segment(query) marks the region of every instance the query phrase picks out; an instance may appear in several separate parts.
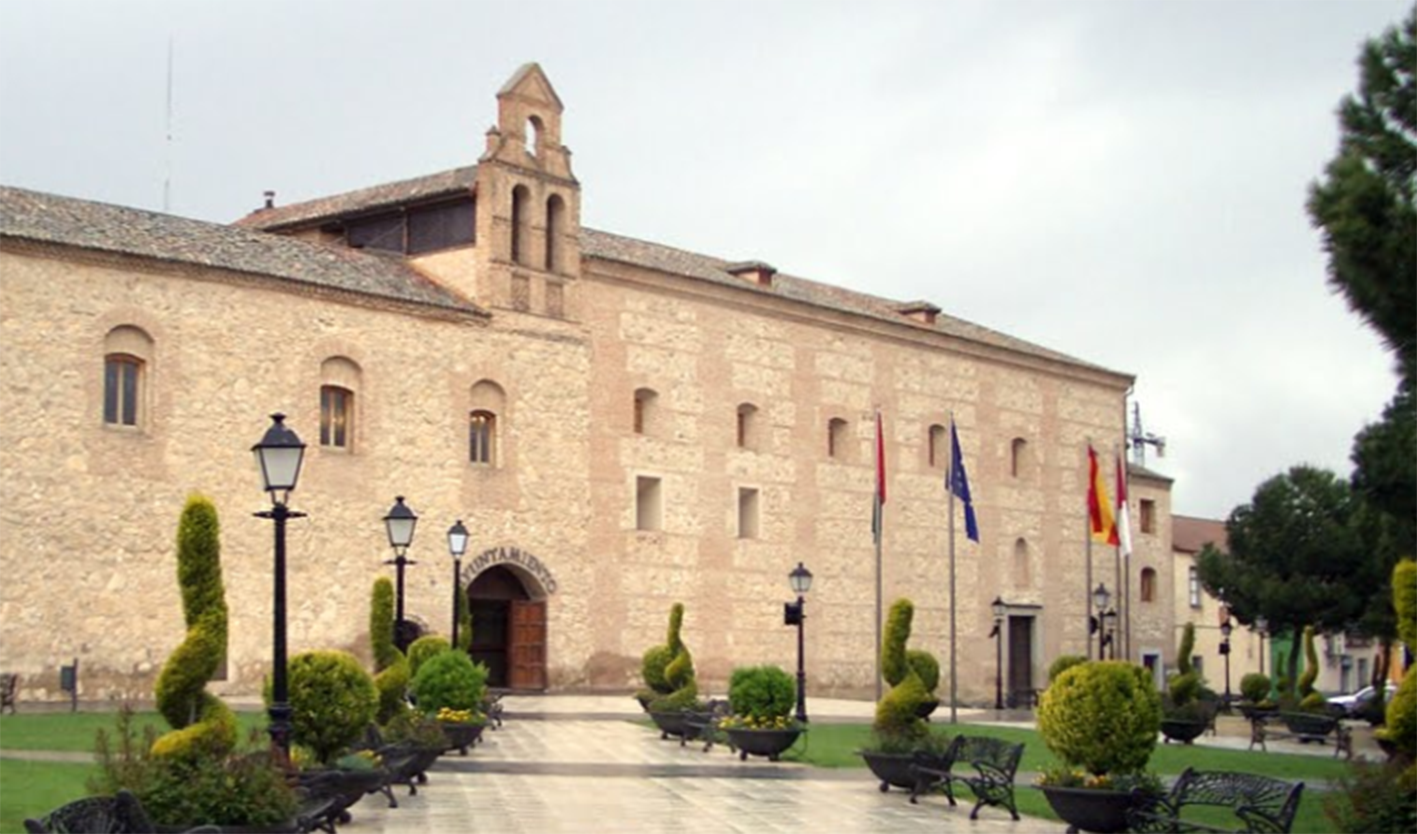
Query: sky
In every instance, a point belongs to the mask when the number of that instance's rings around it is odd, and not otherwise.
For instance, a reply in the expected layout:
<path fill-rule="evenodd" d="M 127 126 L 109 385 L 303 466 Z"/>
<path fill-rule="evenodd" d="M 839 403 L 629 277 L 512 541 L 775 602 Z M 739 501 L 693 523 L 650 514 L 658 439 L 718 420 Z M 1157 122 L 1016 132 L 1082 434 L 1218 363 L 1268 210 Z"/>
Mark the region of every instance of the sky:
<path fill-rule="evenodd" d="M 1193 0 L 837 2 L 584 0 L 577 2 L 94 0 L 0 0 L 0 183 L 225 223 L 256 209 L 268 188 L 282 205 L 475 163 L 496 115 L 495 92 L 524 62 L 539 62 L 565 105 L 562 138 L 582 187 L 582 225 L 732 260 L 763 259 L 783 272 L 901 300 L 929 299 L 947 313 L 1133 376 L 1144 429 L 1166 439 L 1165 458 L 1148 447 L 1146 465 L 1173 478 L 1173 512 L 1222 520 L 1266 479 L 1302 462 L 1349 475 L 1352 435 L 1378 417 L 1397 386 L 1390 354 L 1328 286 L 1322 241 L 1303 210 L 1308 189 L 1337 149 L 1336 105 L 1356 88 L 1359 47 L 1409 13 L 1411 0 Z"/>

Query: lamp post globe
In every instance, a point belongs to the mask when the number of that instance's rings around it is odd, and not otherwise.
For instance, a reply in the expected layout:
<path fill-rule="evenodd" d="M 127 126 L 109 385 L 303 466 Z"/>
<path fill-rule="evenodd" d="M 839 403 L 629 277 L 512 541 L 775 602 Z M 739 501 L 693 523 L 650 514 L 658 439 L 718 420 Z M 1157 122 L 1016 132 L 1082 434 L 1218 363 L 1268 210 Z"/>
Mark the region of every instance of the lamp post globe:
<path fill-rule="evenodd" d="M 453 597 L 451 635 L 451 645 L 455 651 L 458 647 L 460 610 L 461 606 L 460 567 L 460 560 L 465 553 L 470 535 L 459 518 L 449 530 L 447 535 L 450 554 L 454 562 L 453 585 Z"/>
<path fill-rule="evenodd" d="M 805 690 L 806 686 L 805 665 L 804 623 L 805 619 L 805 595 L 811 590 L 813 575 L 800 561 L 798 566 L 789 573 L 790 586 L 797 597 L 794 609 L 789 603 L 789 622 L 794 620 L 797 627 L 797 695 L 796 720 L 803 723 L 808 721 L 805 703 Z"/>
<path fill-rule="evenodd" d="M 286 523 L 291 518 L 304 517 L 304 513 L 292 511 L 288 508 L 289 495 L 296 488 L 306 447 L 293 430 L 284 425 L 285 414 L 270 414 L 272 423 L 260 441 L 251 448 L 261 473 L 263 490 L 271 497 L 272 510 L 255 513 L 257 517 L 272 519 L 274 524 L 273 613 L 273 658 L 271 704 L 269 710 L 272 753 L 278 765 L 287 770 L 290 766 L 291 722 L 292 712 L 289 702 L 287 671 L 286 606 Z"/>
<path fill-rule="evenodd" d="M 413 539 L 418 517 L 405 503 L 405 496 L 396 496 L 396 502 L 383 519 L 389 542 L 395 553 L 395 558 L 384 563 L 396 566 L 396 612 L 394 642 L 399 649 L 406 652 L 410 642 L 404 615 L 404 567 L 417 563 L 406 558 L 406 553 Z"/>

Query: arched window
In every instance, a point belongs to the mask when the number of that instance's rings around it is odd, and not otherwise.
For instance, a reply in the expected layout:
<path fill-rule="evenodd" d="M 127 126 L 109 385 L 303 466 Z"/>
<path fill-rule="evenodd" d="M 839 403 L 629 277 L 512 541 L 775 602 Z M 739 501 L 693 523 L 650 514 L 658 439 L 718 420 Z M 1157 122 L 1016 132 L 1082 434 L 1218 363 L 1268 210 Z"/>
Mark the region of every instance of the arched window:
<path fill-rule="evenodd" d="M 496 415 L 486 410 L 473 410 L 469 416 L 469 459 L 472 464 L 490 465 L 494 464 L 494 442 L 496 435 Z"/>
<path fill-rule="evenodd" d="M 120 326 L 110 331 L 105 338 L 103 389 L 103 420 L 106 425 L 122 427 L 141 428 L 146 418 L 146 402 L 150 364 L 153 353 L 153 342 L 146 332 L 136 327 Z"/>
<path fill-rule="evenodd" d="M 948 436 L 946 430 L 942 425 L 934 424 L 929 427 L 927 441 L 927 464 L 929 468 L 936 469 L 946 468 L 949 461 Z"/>
<path fill-rule="evenodd" d="M 1028 545 L 1024 538 L 1017 538 L 1014 547 L 1012 571 L 1013 583 L 1016 588 L 1025 588 L 1029 586 L 1031 581 L 1030 570 L 1030 563 Z"/>
<path fill-rule="evenodd" d="M 848 457 L 848 422 L 841 418 L 831 418 L 828 423 L 827 432 L 827 453 L 829 458 L 844 460 Z"/>
<path fill-rule="evenodd" d="M 759 409 L 751 403 L 742 403 L 737 407 L 736 424 L 736 443 L 739 448 L 754 450 L 759 449 Z"/>
<path fill-rule="evenodd" d="M 558 195 L 552 195 L 547 201 L 546 235 L 545 244 L 545 271 L 561 273 L 566 271 L 562 252 L 563 248 L 561 239 L 565 230 L 565 201 Z"/>
<path fill-rule="evenodd" d="M 499 449 L 499 432 L 501 427 L 498 415 L 504 415 L 506 398 L 504 390 L 496 383 L 485 379 L 479 381 L 472 387 L 469 399 L 470 409 L 468 415 L 468 459 L 470 463 L 479 466 L 496 467 L 501 465 L 501 453 Z"/>
<path fill-rule="evenodd" d="M 525 186 L 519 185 L 514 188 L 512 193 L 511 222 L 511 260 L 518 264 L 524 264 L 527 253 L 527 247 L 529 243 L 529 217 L 528 204 L 530 200 L 530 193 Z"/>
<path fill-rule="evenodd" d="M 1154 602 L 1156 598 L 1156 571 L 1149 567 L 1141 569 L 1140 578 L 1139 596 L 1141 602 Z"/>
<path fill-rule="evenodd" d="M 320 413 L 320 446 L 324 448 L 351 451 L 355 444 L 357 394 L 361 386 L 361 371 L 359 365 L 347 357 L 337 356 L 326 359 L 321 366 Z"/>
<path fill-rule="evenodd" d="M 530 116 L 526 122 L 524 130 L 525 149 L 528 154 L 534 157 L 538 154 L 542 142 L 543 126 L 539 116 Z"/>
<path fill-rule="evenodd" d="M 639 388 L 634 393 L 633 410 L 633 430 L 635 434 L 646 435 L 654 434 L 657 423 L 657 405 L 658 395 L 654 390 L 647 388 Z"/>
<path fill-rule="evenodd" d="M 1022 438 L 1014 438 L 1011 443 L 1011 476 L 1015 478 L 1022 477 L 1027 463 L 1027 441 Z"/>

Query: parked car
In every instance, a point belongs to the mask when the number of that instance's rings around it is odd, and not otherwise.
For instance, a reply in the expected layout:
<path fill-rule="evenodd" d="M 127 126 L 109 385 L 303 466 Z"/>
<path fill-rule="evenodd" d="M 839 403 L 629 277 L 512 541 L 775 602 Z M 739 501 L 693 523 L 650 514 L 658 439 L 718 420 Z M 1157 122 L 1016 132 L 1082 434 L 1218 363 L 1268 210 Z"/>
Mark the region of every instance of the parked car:
<path fill-rule="evenodd" d="M 1362 718 L 1367 707 L 1376 695 L 1376 689 L 1372 686 L 1367 686 L 1355 693 L 1336 696 L 1328 699 L 1327 706 L 1330 712 L 1341 717 L 1352 718 Z M 1397 691 L 1397 685 L 1389 682 L 1386 686 L 1386 695 L 1383 703 L 1389 703 Z"/>

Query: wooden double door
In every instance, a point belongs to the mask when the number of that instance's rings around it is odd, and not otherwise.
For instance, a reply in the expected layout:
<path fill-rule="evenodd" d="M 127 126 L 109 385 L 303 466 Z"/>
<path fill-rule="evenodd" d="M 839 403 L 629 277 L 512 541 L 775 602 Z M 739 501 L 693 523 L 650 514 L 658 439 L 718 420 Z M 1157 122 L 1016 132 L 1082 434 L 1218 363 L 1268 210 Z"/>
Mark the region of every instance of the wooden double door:
<path fill-rule="evenodd" d="M 506 567 L 496 566 L 478 575 L 467 589 L 473 634 L 470 652 L 473 660 L 484 663 L 489 671 L 488 686 L 521 690 L 544 690 L 546 686 L 547 609 L 545 600 L 532 599 L 516 575 Z"/>

